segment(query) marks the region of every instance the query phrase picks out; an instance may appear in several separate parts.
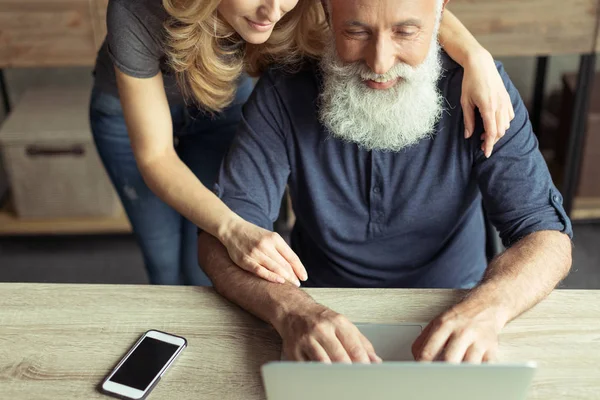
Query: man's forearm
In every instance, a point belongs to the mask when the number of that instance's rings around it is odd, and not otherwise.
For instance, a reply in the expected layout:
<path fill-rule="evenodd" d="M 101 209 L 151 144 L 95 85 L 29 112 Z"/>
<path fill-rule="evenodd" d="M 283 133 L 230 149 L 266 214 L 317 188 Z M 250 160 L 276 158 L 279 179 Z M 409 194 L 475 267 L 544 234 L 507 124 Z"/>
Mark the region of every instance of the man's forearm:
<path fill-rule="evenodd" d="M 290 284 L 271 283 L 245 271 L 233 263 L 229 256 L 225 247 L 214 237 L 206 233 L 200 233 L 198 240 L 199 263 L 212 282 L 214 287 L 219 294 L 261 319 L 273 325 L 279 332 L 286 316 L 295 313 L 300 313 L 304 310 L 316 304 L 312 298 L 301 290 Z"/>
<path fill-rule="evenodd" d="M 457 306 L 457 310 L 483 307 L 492 308 L 497 314 L 498 330 L 512 320 L 535 305 L 546 297 L 569 272 L 571 265 L 571 242 L 567 235 L 554 231 L 542 231 L 528 235 L 491 262 L 480 285 L 473 290 L 462 303 Z"/>

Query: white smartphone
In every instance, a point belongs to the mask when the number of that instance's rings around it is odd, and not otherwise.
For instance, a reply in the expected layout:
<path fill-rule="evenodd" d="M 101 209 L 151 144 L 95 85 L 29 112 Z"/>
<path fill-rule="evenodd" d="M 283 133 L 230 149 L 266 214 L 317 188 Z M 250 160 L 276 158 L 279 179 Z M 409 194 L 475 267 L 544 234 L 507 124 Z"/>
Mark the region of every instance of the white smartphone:
<path fill-rule="evenodd" d="M 123 399 L 145 399 L 154 388 L 164 374 L 187 345 L 185 338 L 150 329 L 132 347 L 119 363 L 110 373 L 101 384 L 101 390 L 105 393 Z"/>

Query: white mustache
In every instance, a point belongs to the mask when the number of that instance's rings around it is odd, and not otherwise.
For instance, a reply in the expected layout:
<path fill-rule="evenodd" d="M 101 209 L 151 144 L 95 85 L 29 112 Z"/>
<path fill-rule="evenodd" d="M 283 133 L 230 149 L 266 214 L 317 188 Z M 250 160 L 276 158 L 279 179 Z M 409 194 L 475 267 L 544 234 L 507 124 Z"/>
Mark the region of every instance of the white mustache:
<path fill-rule="evenodd" d="M 363 64 L 358 67 L 357 73 L 363 81 L 370 80 L 378 82 L 385 82 L 400 79 L 407 81 L 412 80 L 416 73 L 416 69 L 407 64 L 403 63 L 399 63 L 391 68 L 387 73 L 383 74 L 377 74 L 373 72 L 367 65 Z"/>
<path fill-rule="evenodd" d="M 393 66 L 389 71 L 384 74 L 376 74 L 371 69 L 364 61 L 360 61 L 351 63 L 342 63 L 339 59 L 335 58 L 327 68 L 340 77 L 355 78 L 359 78 L 362 80 L 376 80 L 381 79 L 386 81 L 401 78 L 407 81 L 418 75 L 418 69 L 401 62 Z"/>

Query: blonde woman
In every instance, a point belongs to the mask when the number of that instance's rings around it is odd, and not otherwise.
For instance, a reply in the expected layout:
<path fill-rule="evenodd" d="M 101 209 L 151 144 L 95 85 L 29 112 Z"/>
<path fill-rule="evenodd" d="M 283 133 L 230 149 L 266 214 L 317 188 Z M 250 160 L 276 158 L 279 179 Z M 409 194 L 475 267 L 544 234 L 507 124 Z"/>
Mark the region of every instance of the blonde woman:
<path fill-rule="evenodd" d="M 251 93 L 252 83 L 244 71 L 257 75 L 272 63 L 292 66 L 304 57 L 318 57 L 321 47 L 321 32 L 327 28 L 320 1 L 314 0 L 111 0 L 108 7 L 108 36 L 98 55 L 95 71 L 95 82 L 90 107 L 90 121 L 98 151 L 124 205 L 142 251 L 150 282 L 154 284 L 179 284 L 210 285 L 209 281 L 197 265 L 196 226 L 218 238 L 226 247 L 233 261 L 242 268 L 273 282 L 291 281 L 297 284 L 306 278 L 306 271 L 297 256 L 278 235 L 260 228 L 239 218 L 212 193 L 211 187 L 224 154 L 228 148 L 241 114 L 241 107 Z M 513 116 L 511 104 L 492 59 L 454 16 L 446 12 L 440 35 L 447 52 L 464 67 L 463 102 L 467 129 L 473 129 L 474 107 L 482 110 L 486 131 L 484 146 L 489 155 L 496 140 L 502 136 Z"/>

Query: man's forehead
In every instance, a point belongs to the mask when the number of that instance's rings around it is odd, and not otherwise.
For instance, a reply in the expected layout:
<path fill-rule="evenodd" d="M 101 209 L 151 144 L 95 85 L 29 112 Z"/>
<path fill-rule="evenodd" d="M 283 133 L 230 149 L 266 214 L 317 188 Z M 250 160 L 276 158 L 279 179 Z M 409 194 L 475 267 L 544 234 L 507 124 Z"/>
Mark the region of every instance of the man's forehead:
<path fill-rule="evenodd" d="M 387 23 L 393 24 L 402 22 L 408 19 L 414 19 L 425 18 L 429 15 L 435 15 L 437 0 L 328 0 L 332 19 L 344 22 L 376 23 L 378 24 Z"/>

